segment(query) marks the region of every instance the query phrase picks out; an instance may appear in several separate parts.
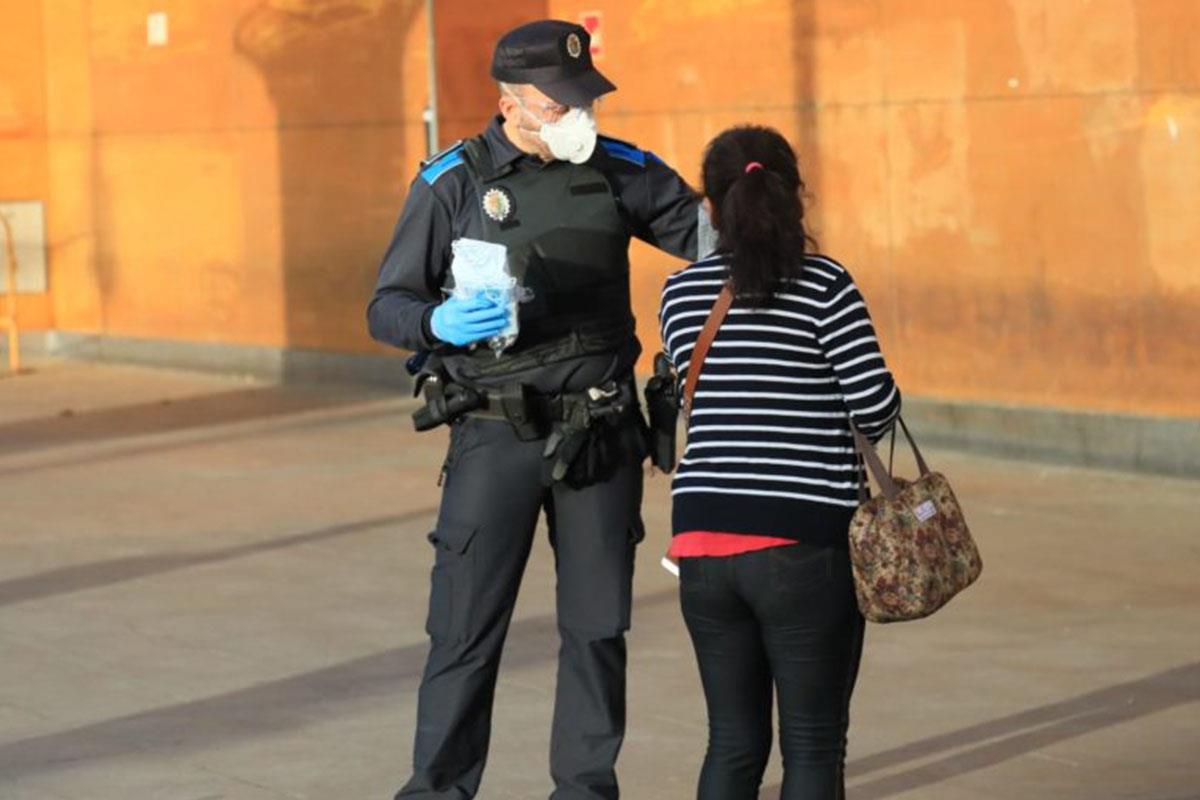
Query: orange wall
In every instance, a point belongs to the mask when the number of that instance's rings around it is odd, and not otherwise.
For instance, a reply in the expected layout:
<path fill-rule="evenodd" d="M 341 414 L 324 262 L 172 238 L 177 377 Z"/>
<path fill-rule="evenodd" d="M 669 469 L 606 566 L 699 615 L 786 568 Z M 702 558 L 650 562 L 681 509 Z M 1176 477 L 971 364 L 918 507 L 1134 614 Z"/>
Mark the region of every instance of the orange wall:
<path fill-rule="evenodd" d="M 51 278 L 57 328 L 115 335 L 353 350 L 376 350 L 364 332 L 364 309 L 380 258 L 417 163 L 426 152 L 422 110 L 427 102 L 424 3 L 420 0 L 199 0 L 150 4 L 128 0 L 44 0 L 51 116 L 58 119 L 49 135 L 53 182 L 37 194 L 50 197 Z M 498 33 L 528 17 L 544 16 L 544 3 L 521 0 L 490 10 L 462 0 L 442 0 L 441 57 L 452 66 L 489 49 Z M 471 128 L 494 107 L 493 89 L 449 68 L 443 91 L 460 108 L 477 110 Z M 150 48 L 146 40 L 147 12 L 169 11 L 169 45 Z M 452 114 L 444 126 L 462 136 L 463 121 Z"/>
<path fill-rule="evenodd" d="M 845 261 L 865 288 L 889 358 L 908 393 L 1088 409 L 1200 415 L 1200 195 L 1200 48 L 1200 4 L 1190 0 L 1094 0 L 1086 4 L 1032 0 L 981 0 L 963 5 L 921 0 L 604 0 L 492 3 L 438 0 L 443 140 L 477 130 L 495 106 L 486 68 L 494 35 L 525 18 L 603 13 L 603 69 L 621 88 L 601 108 L 602 127 L 655 151 L 695 182 L 702 145 L 726 125 L 750 121 L 774 125 L 794 139 L 809 179 L 816 233 L 825 251 Z M 42 299 L 41 325 L 118 335 L 378 351 L 364 333 L 363 310 L 380 256 L 424 146 L 420 112 L 427 98 L 422 0 L 44 0 L 18 4 L 0 37 L 0 191 L 48 198 L 51 295 Z M 639 315 L 647 351 L 655 347 L 654 308 L 662 278 L 679 263 L 640 246 L 635 255 Z M 170 12 L 170 45 L 151 49 L 145 41 L 146 12 L 160 8 Z"/>
<path fill-rule="evenodd" d="M 45 77 L 42 69 L 43 53 L 42 13 L 38 3 L 8 3 L 0 27 L 0 200 L 44 199 L 47 193 L 48 165 L 46 130 L 46 96 Z M 53 323 L 48 295 L 20 294 L 18 298 L 17 319 L 35 328 L 45 328 Z M 0 268 L 3 264 L 3 240 L 0 232 Z"/>
<path fill-rule="evenodd" d="M 888 357 L 906 390 L 914 394 L 1087 409 L 1199 415 L 1200 407 L 1200 52 L 1200 4 L 1192 0 L 1097 0 L 1087 3 L 999 0 L 947 3 L 937 0 L 807 0 L 681 0 L 670 2 L 552 2 L 561 17 L 599 9 L 605 14 L 606 70 L 622 89 L 604 106 L 603 127 L 655 150 L 695 181 L 702 144 L 728 124 L 751 121 L 775 125 L 795 141 L 809 182 L 816 233 L 824 251 L 846 262 L 865 289 Z M 637 266 L 643 341 L 651 344 L 657 293 L 671 260 L 642 250 Z"/>
<path fill-rule="evenodd" d="M 97 330 L 116 335 L 351 349 L 363 347 L 361 298 L 372 277 L 379 244 L 390 227 L 407 163 L 422 150 L 418 104 L 423 101 L 423 40 L 415 26 L 417 2 L 296 3 L 237 0 L 151 4 L 121 0 L 94 0 L 81 9 L 61 2 L 53 21 L 65 28 L 83 19 L 78 41 L 48 53 L 52 70 L 87 55 L 79 91 L 89 93 L 91 145 L 81 147 L 67 172 L 87 187 L 92 227 L 92 274 L 61 281 L 55 264 L 53 294 L 61 307 L 55 323 L 65 329 Z M 170 43 L 159 49 L 146 45 L 146 13 L 154 8 L 169 10 Z"/>

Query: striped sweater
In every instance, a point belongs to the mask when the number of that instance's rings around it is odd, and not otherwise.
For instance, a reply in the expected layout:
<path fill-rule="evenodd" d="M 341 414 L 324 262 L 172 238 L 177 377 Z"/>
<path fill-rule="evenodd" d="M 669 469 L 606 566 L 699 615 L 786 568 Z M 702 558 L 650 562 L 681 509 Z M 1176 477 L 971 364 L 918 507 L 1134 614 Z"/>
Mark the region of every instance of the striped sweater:
<path fill-rule="evenodd" d="M 705 360 L 695 395 L 686 449 L 673 482 L 673 533 L 701 530 L 764 535 L 844 546 L 849 521 L 858 503 L 859 470 L 849 427 L 849 417 L 873 440 L 884 434 L 900 411 L 900 394 L 882 356 L 864 300 L 847 270 L 831 258 L 809 255 L 802 274 L 768 308 L 735 301 Z M 660 322 L 665 349 L 684 381 L 696 340 L 727 274 L 726 259 L 717 256 L 695 263 L 669 277 L 662 294 Z"/>

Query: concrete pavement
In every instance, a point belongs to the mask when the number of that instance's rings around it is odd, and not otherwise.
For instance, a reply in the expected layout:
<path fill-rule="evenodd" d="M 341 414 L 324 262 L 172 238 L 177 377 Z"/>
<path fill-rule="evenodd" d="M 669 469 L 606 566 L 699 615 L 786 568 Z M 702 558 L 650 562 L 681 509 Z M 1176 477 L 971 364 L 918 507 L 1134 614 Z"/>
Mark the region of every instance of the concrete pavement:
<path fill-rule="evenodd" d="M 355 387 L 290 388 L 208 375 L 48 361 L 20 379 L 0 379 L 0 797 L 4 800 L 214 800 L 387 798 L 404 776 L 414 723 L 415 691 L 425 652 L 423 624 L 431 552 L 424 538 L 435 514 L 445 434 L 412 434 L 406 399 Z M 1007 461 L 934 450 L 928 458 L 952 478 L 984 553 L 985 577 L 949 607 L 925 622 L 870 628 L 850 736 L 850 799 L 949 800 L 1012 798 L 1182 800 L 1200 798 L 1200 482 Z M 620 766 L 624 798 L 676 800 L 691 797 L 706 734 L 702 698 L 672 579 L 656 565 L 666 539 L 669 483 L 660 476 L 649 480 L 630 649 L 630 729 Z M 546 758 L 554 672 L 553 565 L 542 534 L 525 580 L 498 691 L 492 752 L 481 798 L 527 798 L 547 796 Z M 767 786 L 779 781 L 773 760 Z"/>

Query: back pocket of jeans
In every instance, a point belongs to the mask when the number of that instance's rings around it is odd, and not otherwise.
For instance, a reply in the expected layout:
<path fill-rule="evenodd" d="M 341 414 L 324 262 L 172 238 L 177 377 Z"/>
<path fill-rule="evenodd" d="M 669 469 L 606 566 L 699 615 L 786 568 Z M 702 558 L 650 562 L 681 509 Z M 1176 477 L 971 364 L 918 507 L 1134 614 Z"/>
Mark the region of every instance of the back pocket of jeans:
<path fill-rule="evenodd" d="M 817 548 L 801 544 L 772 547 L 768 554 L 770 562 L 772 584 L 775 591 L 792 595 L 806 594 L 821 590 L 830 583 L 833 573 L 833 549 L 828 547 Z"/>
<path fill-rule="evenodd" d="M 680 572 L 679 578 L 681 591 L 685 593 L 702 592 L 708 584 L 708 577 L 707 572 L 712 566 L 715 559 L 710 557 L 682 557 L 677 560 Z"/>

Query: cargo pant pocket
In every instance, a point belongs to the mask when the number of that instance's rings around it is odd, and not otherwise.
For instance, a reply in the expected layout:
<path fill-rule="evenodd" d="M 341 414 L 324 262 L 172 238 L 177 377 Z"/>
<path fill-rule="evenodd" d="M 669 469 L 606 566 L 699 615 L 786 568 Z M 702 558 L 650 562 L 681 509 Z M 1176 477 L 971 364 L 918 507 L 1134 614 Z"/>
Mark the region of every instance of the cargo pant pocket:
<path fill-rule="evenodd" d="M 435 549 L 435 561 L 431 574 L 430 600 L 426 626 L 427 633 L 436 642 L 456 643 L 465 638 L 475 591 L 473 561 L 470 545 L 478 530 L 477 526 L 448 523 L 441 525 L 427 537 Z"/>

